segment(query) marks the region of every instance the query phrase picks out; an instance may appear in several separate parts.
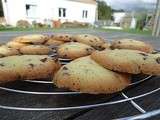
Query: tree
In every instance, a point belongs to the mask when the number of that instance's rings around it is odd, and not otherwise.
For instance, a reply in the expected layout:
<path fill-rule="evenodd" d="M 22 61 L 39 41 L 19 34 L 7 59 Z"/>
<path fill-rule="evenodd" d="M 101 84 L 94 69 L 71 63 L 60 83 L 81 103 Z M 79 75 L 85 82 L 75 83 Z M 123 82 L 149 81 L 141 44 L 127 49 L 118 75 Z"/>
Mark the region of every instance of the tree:
<path fill-rule="evenodd" d="M 140 12 L 136 14 L 135 13 L 136 20 L 137 18 L 137 23 L 136 28 L 140 30 L 144 30 L 142 29 L 144 28 L 146 23 L 145 24 L 146 20 L 147 14 L 144 10 L 144 12 Z"/>
<path fill-rule="evenodd" d="M 3 14 L 2 1 L 3 0 L 0 0 L 0 17 L 1 17 L 5 16 Z"/>
<path fill-rule="evenodd" d="M 112 18 L 112 10 L 110 6 L 109 7 L 105 1 L 97 1 L 98 5 L 98 19 L 101 20 L 111 20 Z"/>

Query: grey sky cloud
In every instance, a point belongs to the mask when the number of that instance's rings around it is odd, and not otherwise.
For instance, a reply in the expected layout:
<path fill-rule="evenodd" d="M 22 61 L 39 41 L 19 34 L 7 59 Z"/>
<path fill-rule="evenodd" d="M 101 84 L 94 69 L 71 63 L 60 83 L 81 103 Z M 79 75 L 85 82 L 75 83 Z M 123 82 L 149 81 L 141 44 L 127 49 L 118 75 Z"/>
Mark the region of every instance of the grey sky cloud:
<path fill-rule="evenodd" d="M 111 6 L 112 8 L 117 9 L 122 9 L 131 11 L 134 10 L 146 10 L 153 11 L 155 9 L 156 3 L 157 0 L 103 0 L 107 2 L 107 4 Z"/>

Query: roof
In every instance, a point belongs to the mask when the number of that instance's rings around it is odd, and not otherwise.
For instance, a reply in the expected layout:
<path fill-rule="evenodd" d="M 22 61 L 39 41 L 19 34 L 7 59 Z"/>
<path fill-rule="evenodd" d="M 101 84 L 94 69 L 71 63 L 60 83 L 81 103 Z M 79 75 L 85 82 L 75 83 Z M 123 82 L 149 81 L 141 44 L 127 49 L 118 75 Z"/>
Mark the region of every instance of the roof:
<path fill-rule="evenodd" d="M 78 2 L 90 4 L 92 4 L 96 5 L 96 0 L 70 0 L 68 1 Z"/>

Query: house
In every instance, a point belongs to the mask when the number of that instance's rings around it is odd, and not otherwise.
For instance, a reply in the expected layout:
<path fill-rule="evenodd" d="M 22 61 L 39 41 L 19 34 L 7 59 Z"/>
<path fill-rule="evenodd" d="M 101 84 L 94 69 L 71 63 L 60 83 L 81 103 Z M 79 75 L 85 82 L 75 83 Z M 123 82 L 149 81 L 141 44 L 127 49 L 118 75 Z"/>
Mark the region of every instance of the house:
<path fill-rule="evenodd" d="M 71 22 L 74 21 L 89 23 L 93 24 L 95 21 L 96 17 L 96 13 L 97 5 L 96 0 L 2 0 L 3 9 L 5 18 L 8 25 L 9 24 L 15 26 L 18 20 L 26 20 L 30 22 L 30 23 L 34 21 L 42 23 L 47 20 L 61 20 L 62 22 L 69 21 Z"/>
<path fill-rule="evenodd" d="M 135 29 L 136 27 L 136 19 L 134 13 L 135 12 L 127 12 L 123 11 L 121 12 L 117 11 L 119 12 L 115 12 L 113 13 L 114 21 L 113 22 L 114 24 L 123 28 L 128 28 Z"/>
<path fill-rule="evenodd" d="M 120 23 L 125 16 L 127 14 L 123 11 L 121 12 L 115 12 L 113 13 L 114 23 L 116 24 L 120 24 Z"/>
<path fill-rule="evenodd" d="M 129 29 L 135 29 L 136 27 L 137 22 L 135 17 L 134 14 L 135 13 L 126 13 L 126 14 L 123 18 L 120 23 L 120 26 L 125 29 L 131 28 Z"/>

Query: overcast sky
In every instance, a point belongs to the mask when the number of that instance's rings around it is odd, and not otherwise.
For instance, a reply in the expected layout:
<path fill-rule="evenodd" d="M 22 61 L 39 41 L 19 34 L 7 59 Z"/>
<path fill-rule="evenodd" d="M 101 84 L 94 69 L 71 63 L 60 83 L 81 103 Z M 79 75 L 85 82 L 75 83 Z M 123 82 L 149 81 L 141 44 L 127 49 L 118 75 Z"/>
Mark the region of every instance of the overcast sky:
<path fill-rule="evenodd" d="M 147 9 L 152 10 L 155 8 L 155 4 L 157 0 L 103 0 L 106 1 L 108 5 L 112 6 L 112 8 L 117 9 L 133 10 Z"/>

